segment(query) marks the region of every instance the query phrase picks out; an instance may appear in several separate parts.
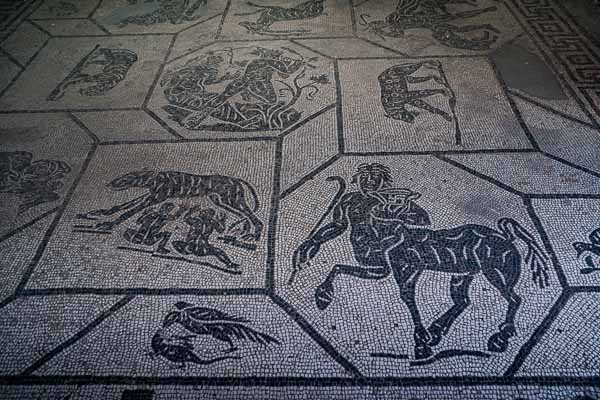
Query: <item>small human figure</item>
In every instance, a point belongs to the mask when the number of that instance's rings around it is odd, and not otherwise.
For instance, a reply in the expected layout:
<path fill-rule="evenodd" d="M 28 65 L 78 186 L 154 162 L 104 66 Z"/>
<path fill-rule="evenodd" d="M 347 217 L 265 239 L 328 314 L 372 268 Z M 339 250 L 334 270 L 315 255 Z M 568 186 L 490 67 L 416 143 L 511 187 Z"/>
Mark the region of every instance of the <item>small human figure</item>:
<path fill-rule="evenodd" d="M 236 269 L 240 266 L 231 260 L 227 254 L 221 249 L 208 242 L 214 231 L 222 233 L 226 230 L 226 215 L 222 214 L 218 215 L 214 209 L 202 209 L 198 206 L 190 209 L 185 215 L 184 220 L 190 227 L 186 239 L 173 242 L 172 245 L 181 255 L 194 255 L 198 257 L 214 256 L 229 268 Z"/>
<path fill-rule="evenodd" d="M 175 207 L 173 203 L 168 202 L 161 205 L 159 209 L 152 208 L 146 209 L 136 222 L 140 226 L 137 228 L 129 228 L 124 232 L 123 237 L 128 241 L 134 244 L 140 244 L 148 246 L 153 246 L 158 243 L 157 252 L 162 254 L 166 254 L 170 252 L 166 247 L 171 237 L 172 233 L 167 231 L 162 230 L 168 222 L 177 220 L 185 211 L 186 207 L 182 206 L 176 213 L 171 214 Z"/>

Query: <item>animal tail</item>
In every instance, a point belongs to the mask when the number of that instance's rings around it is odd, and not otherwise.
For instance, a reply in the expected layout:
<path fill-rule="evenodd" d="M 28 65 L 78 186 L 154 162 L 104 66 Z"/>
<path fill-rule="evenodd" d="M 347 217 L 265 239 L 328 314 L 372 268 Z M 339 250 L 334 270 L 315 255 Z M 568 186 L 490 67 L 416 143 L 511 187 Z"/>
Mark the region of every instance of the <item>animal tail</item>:
<path fill-rule="evenodd" d="M 532 271 L 532 280 L 537 283 L 541 289 L 549 285 L 548 265 L 549 261 L 549 257 L 537 242 L 533 236 L 518 222 L 511 218 L 500 218 L 497 223 L 498 228 L 507 240 L 512 241 L 518 238 L 526 244 L 528 249 L 525 261 L 529 266 Z"/>
<path fill-rule="evenodd" d="M 242 324 L 234 323 L 228 323 L 225 329 L 225 333 L 229 336 L 233 336 L 238 339 L 243 340 L 247 340 L 264 345 L 273 344 L 280 344 L 279 340 L 271 336 L 246 326 Z"/>
<path fill-rule="evenodd" d="M 242 179 L 238 180 L 248 189 L 251 194 L 253 199 L 254 205 L 252 209 L 252 212 L 256 212 L 259 208 L 260 204 L 257 194 L 254 188 L 246 181 Z"/>

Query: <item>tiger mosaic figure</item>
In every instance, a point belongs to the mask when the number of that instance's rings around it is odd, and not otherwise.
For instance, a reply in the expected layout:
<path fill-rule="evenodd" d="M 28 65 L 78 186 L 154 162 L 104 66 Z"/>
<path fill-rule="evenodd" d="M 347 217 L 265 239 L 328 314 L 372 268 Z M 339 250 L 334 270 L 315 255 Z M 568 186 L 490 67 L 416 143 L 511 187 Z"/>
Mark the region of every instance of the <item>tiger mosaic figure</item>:
<path fill-rule="evenodd" d="M 247 182 L 239 178 L 221 175 L 197 175 L 184 172 L 170 171 L 133 171 L 113 180 L 106 186 L 115 191 L 120 191 L 139 188 L 148 189 L 147 193 L 134 199 L 107 209 L 100 209 L 77 215 L 78 218 L 92 220 L 121 213 L 118 217 L 110 221 L 101 222 L 95 225 L 94 229 L 110 231 L 118 225 L 149 208 L 169 200 L 180 199 L 206 198 L 214 205 L 238 217 L 227 229 L 228 234 L 241 225 L 239 235 L 241 240 L 260 240 L 263 228 L 263 222 L 255 214 L 260 205 L 258 197 L 253 187 Z M 251 200 L 252 206 L 248 205 Z"/>

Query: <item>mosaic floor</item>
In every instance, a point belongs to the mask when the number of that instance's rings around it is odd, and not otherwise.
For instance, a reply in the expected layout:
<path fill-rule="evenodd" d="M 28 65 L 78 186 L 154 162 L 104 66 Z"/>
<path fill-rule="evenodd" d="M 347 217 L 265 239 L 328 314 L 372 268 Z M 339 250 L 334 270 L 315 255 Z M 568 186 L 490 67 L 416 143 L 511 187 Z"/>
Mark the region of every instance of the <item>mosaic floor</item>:
<path fill-rule="evenodd" d="M 0 399 L 347 399 L 600 399 L 600 47 L 557 0 L 53 0 L 14 2 L 2 0 L 0 10 Z"/>

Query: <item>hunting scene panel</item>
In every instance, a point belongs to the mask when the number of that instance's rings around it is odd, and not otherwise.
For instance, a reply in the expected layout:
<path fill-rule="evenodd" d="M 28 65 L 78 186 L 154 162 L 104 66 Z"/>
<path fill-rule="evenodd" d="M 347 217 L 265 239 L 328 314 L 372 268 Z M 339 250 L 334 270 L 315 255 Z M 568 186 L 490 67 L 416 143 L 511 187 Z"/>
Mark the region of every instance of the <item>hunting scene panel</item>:
<path fill-rule="evenodd" d="M 167 66 L 154 92 L 150 105 L 151 109 L 184 137 L 220 137 L 275 136 L 312 115 L 335 101 L 335 85 L 332 65 L 320 56 L 287 42 L 258 42 L 237 44 L 232 43 L 213 45 L 192 54 Z"/>
<path fill-rule="evenodd" d="M 379 44 L 402 52 L 410 56 L 469 55 L 487 53 L 516 37 L 522 32 L 520 25 L 515 21 L 510 12 L 501 2 L 490 0 L 465 1 L 461 0 L 440 1 L 436 0 L 409 1 L 405 0 L 390 1 L 382 3 L 374 0 L 368 0 L 359 3 L 354 10 L 357 21 L 358 35 Z"/>
<path fill-rule="evenodd" d="M 299 310 L 304 318 L 365 374 L 395 376 L 502 375 L 556 300 L 562 289 L 553 262 L 520 198 L 433 157 L 427 156 L 390 157 L 372 158 L 343 158 L 282 200 L 277 241 L 276 292 Z"/>
<path fill-rule="evenodd" d="M 29 287 L 79 287 L 220 288 L 263 287 L 265 278 L 266 240 L 270 210 L 274 150 L 272 144 L 261 142 L 250 144 L 200 144 L 140 145 L 119 148 L 103 147 L 99 149 L 77 189 L 29 283 Z M 149 164 L 144 154 L 155 150 L 160 145 L 163 156 Z M 246 158 L 244 170 L 229 160 L 234 152 Z"/>
<path fill-rule="evenodd" d="M 266 0 L 251 1 L 245 0 L 232 0 L 229 10 L 225 18 L 220 38 L 227 39 L 248 39 L 287 38 L 321 36 L 348 36 L 352 35 L 351 9 L 349 0 L 286 0 L 282 1 Z"/>

